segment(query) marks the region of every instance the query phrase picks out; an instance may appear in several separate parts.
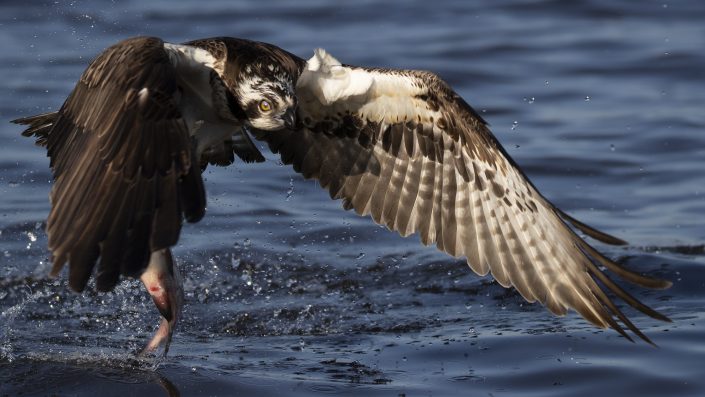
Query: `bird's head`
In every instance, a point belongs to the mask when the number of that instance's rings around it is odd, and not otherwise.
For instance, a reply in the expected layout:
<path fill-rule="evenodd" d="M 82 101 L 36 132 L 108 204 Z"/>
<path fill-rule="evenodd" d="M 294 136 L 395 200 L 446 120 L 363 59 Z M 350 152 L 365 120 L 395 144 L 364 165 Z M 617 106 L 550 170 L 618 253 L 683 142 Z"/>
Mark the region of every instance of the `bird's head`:
<path fill-rule="evenodd" d="M 292 77 L 277 65 L 272 63 L 254 63 L 245 67 L 237 87 L 237 97 L 240 105 L 244 111 L 248 122 L 252 127 L 262 130 L 273 131 L 285 128 L 293 129 L 295 125 L 296 99 Z"/>

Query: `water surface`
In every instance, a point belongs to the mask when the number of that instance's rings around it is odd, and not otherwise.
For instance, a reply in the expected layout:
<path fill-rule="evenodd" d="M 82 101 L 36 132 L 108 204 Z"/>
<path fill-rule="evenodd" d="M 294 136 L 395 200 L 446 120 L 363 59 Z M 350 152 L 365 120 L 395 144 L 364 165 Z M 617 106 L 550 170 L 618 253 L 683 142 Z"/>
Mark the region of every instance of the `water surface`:
<path fill-rule="evenodd" d="M 0 273 L 0 395 L 198 395 L 398 395 L 591 396 L 602 394 L 699 396 L 705 394 L 705 274 L 705 175 L 705 89 L 705 5 L 701 2 L 554 1 L 434 2 L 328 2 L 323 0 L 248 2 L 194 1 L 115 2 L 103 1 L 3 2 L 0 6 Z M 270 154 L 266 163 L 207 169 L 208 213 L 201 223 L 185 226 L 176 254 L 185 275 L 186 303 L 184 318 L 167 361 L 137 360 L 131 353 L 140 348 L 158 325 L 158 315 L 137 282 L 125 282 L 114 293 L 69 293 L 65 279 L 47 280 L 46 220 L 51 177 L 43 150 L 20 136 L 11 119 L 58 108 L 89 61 L 106 46 L 133 35 L 155 35 L 174 42 L 223 35 L 269 41 L 305 58 L 321 46 L 345 63 L 431 70 L 441 75 L 489 121 L 495 134 L 544 194 L 568 213 L 631 242 L 627 247 L 597 246 L 627 266 L 675 281 L 669 291 L 628 290 L 675 321 L 667 325 L 626 310 L 659 348 L 630 343 L 612 331 L 597 330 L 574 314 L 559 319 L 486 278 L 473 276 L 465 264 L 420 245 L 417 237 L 404 239 L 344 210 L 312 181 L 305 181 Z"/>

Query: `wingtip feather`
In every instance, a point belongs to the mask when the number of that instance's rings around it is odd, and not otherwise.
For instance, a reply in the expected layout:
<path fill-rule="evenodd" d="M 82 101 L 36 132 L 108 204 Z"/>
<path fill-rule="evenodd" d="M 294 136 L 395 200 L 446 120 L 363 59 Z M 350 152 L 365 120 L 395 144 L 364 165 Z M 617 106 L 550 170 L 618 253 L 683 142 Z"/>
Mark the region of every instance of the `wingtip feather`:
<path fill-rule="evenodd" d="M 628 245 L 628 242 L 624 240 L 611 235 L 596 229 L 574 218 L 561 210 L 557 208 L 555 210 L 558 212 L 559 216 L 589 236 L 597 240 L 607 244 L 619 246 L 623 246 Z"/>
<path fill-rule="evenodd" d="M 584 241 L 580 240 L 579 245 L 588 255 L 623 279 L 634 284 L 647 288 L 663 290 L 672 287 L 672 282 L 668 280 L 654 278 L 641 275 L 625 268 L 606 257 Z"/>

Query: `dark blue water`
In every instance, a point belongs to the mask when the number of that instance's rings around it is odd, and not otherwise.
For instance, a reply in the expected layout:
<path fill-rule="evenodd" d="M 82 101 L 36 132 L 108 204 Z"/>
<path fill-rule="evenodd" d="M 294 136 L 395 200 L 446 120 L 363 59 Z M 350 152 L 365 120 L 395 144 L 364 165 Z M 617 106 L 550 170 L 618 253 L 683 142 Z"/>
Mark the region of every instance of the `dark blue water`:
<path fill-rule="evenodd" d="M 601 1 L 386 2 L 270 1 L 262 2 L 136 1 L 61 1 L 0 3 L 0 395 L 284 395 L 455 396 L 460 395 L 527 396 L 663 395 L 698 396 L 705 395 L 705 199 L 705 2 Z M 631 241 L 627 248 L 600 246 L 604 252 L 631 267 L 675 281 L 668 291 L 629 291 L 675 321 L 669 325 L 628 312 L 660 348 L 630 343 L 613 332 L 595 329 L 574 314 L 559 319 L 486 278 L 475 277 L 463 263 L 420 246 L 417 237 L 404 239 L 340 209 L 313 181 L 304 181 L 270 154 L 266 163 L 207 169 L 208 213 L 202 223 L 186 226 L 176 254 L 185 275 L 186 303 L 184 318 L 167 361 L 135 360 L 132 355 L 158 326 L 158 316 L 138 282 L 125 282 L 113 293 L 69 293 L 64 279 L 46 279 L 47 254 L 43 223 L 49 208 L 50 173 L 44 151 L 31 143 L 9 119 L 58 108 L 91 58 L 115 41 L 144 33 L 175 42 L 223 34 L 271 42 L 305 58 L 321 46 L 345 63 L 431 70 L 438 73 L 483 114 L 502 143 L 547 197 L 577 218 Z"/>

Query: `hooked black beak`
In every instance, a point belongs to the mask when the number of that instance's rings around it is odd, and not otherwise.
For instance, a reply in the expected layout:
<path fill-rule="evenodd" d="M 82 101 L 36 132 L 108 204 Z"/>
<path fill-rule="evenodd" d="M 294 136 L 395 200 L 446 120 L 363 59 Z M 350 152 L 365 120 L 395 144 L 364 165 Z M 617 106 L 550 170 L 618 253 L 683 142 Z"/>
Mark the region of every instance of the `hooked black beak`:
<path fill-rule="evenodd" d="M 296 109 L 293 107 L 289 107 L 286 111 L 282 116 L 282 120 L 284 121 L 284 124 L 287 129 L 295 129 L 296 121 Z"/>

